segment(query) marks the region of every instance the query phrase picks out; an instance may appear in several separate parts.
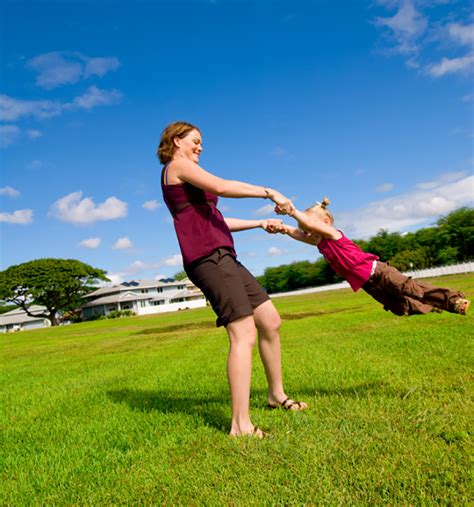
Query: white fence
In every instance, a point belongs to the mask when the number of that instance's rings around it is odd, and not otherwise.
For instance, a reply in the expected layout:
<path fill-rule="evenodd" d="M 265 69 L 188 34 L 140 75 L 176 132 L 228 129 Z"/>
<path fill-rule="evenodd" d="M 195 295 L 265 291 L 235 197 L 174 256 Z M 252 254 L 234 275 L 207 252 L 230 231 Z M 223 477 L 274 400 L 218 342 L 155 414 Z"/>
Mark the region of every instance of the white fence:
<path fill-rule="evenodd" d="M 466 263 L 426 269 L 406 272 L 404 274 L 413 278 L 422 278 L 442 276 L 446 275 L 470 273 L 474 272 L 474 262 L 466 262 Z M 286 296 L 306 294 L 348 288 L 351 286 L 345 281 L 340 283 L 316 287 L 302 289 L 294 291 L 281 293 L 271 294 L 271 298 Z"/>

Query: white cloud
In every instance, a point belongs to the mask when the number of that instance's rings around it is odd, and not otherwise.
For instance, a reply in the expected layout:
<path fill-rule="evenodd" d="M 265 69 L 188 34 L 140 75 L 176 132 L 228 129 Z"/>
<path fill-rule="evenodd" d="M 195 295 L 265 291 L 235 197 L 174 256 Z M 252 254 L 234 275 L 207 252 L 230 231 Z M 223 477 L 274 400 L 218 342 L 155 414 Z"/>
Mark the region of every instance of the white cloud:
<path fill-rule="evenodd" d="M 41 131 L 34 129 L 28 129 L 26 132 L 28 137 L 31 139 L 36 139 L 43 136 L 41 135 L 43 135 Z"/>
<path fill-rule="evenodd" d="M 409 68 L 422 69 L 423 73 L 435 77 L 440 77 L 446 74 L 465 72 L 473 66 L 474 24 L 464 24 L 452 21 L 456 15 L 456 11 L 447 12 L 444 18 L 438 19 L 430 18 L 422 13 L 422 9 L 429 13 L 429 8 L 438 3 L 450 3 L 446 0 L 378 0 L 378 3 L 388 8 L 397 7 L 397 13 L 391 17 L 379 17 L 375 19 L 375 24 L 388 30 L 388 34 L 394 45 L 391 52 L 397 52 L 407 56 L 406 64 Z M 453 42 L 459 47 L 463 48 L 467 46 L 471 48 L 469 53 L 451 58 L 443 57 L 433 57 L 433 51 L 439 52 L 448 47 L 453 46 Z M 427 63 L 421 63 L 422 56 Z M 433 61 L 438 58 L 438 62 Z"/>
<path fill-rule="evenodd" d="M 145 202 L 142 205 L 143 208 L 149 210 L 149 211 L 153 211 L 162 206 L 161 205 L 157 200 L 150 200 Z"/>
<path fill-rule="evenodd" d="M 120 250 L 124 250 L 133 248 L 133 245 L 131 241 L 128 237 L 122 237 L 124 238 L 119 238 L 112 247 L 113 249 Z"/>
<path fill-rule="evenodd" d="M 470 55 L 451 59 L 444 57 L 439 63 L 429 65 L 425 68 L 428 74 L 434 77 L 440 77 L 449 74 L 468 71 L 472 67 L 474 66 L 474 55 Z"/>
<path fill-rule="evenodd" d="M 27 62 L 27 67 L 38 73 L 36 83 L 40 87 L 47 89 L 52 89 L 63 85 L 76 83 L 81 80 L 93 76 L 103 77 L 106 73 L 116 70 L 120 65 L 119 60 L 115 57 L 89 57 L 77 52 L 51 52 L 36 56 Z"/>
<path fill-rule="evenodd" d="M 416 41 L 423 33 L 427 26 L 427 20 L 416 8 L 412 0 L 401 0 L 397 3 L 399 7 L 397 12 L 394 16 L 385 18 L 380 16 L 376 20 L 377 25 L 386 27 L 392 31 L 392 35 L 395 41 L 397 51 L 404 54 L 412 54 L 418 52 L 418 46 Z"/>
<path fill-rule="evenodd" d="M 43 167 L 44 167 L 45 164 L 40 160 L 34 159 L 36 160 L 32 160 L 28 165 L 28 168 L 33 169 L 39 169 Z"/>
<path fill-rule="evenodd" d="M 461 44 L 471 46 L 474 44 L 474 24 L 467 25 L 463 25 L 458 23 L 452 23 L 447 26 L 448 32 L 452 39 Z"/>
<path fill-rule="evenodd" d="M 255 210 L 254 214 L 258 216 L 263 216 L 274 215 L 275 211 L 274 212 L 275 204 L 273 203 L 269 203 Z"/>
<path fill-rule="evenodd" d="M 120 200 L 114 196 L 107 199 L 102 203 L 97 205 L 94 203 L 93 199 L 89 197 L 82 199 L 82 192 L 74 192 L 58 200 L 51 206 L 49 214 L 59 220 L 69 222 L 75 224 L 84 224 L 121 218 L 127 216 L 128 207 L 127 203 Z"/>
<path fill-rule="evenodd" d="M 101 238 L 97 237 L 92 237 L 94 238 L 89 238 L 84 240 L 79 243 L 79 246 L 90 249 L 94 249 L 98 248 L 101 243 Z"/>
<path fill-rule="evenodd" d="M 159 261 L 150 263 L 140 260 L 136 260 L 123 270 L 118 272 L 108 273 L 107 276 L 111 279 L 113 283 L 120 283 L 127 278 L 134 277 L 140 273 L 161 270 L 165 266 L 176 268 L 182 268 L 182 256 L 179 254 L 175 254 Z M 150 276 L 157 280 L 170 277 L 170 275 L 160 274 Z"/>
<path fill-rule="evenodd" d="M 11 197 L 16 197 L 20 196 L 20 192 L 12 187 L 7 186 L 5 187 L 0 188 L 0 195 L 5 195 Z"/>
<path fill-rule="evenodd" d="M 385 183 L 381 185 L 377 187 L 376 187 L 375 191 L 379 193 L 383 193 L 391 191 L 394 187 L 394 184 L 390 183 Z"/>
<path fill-rule="evenodd" d="M 84 94 L 75 98 L 71 103 L 64 104 L 64 110 L 77 110 L 84 109 L 88 111 L 98 106 L 118 104 L 121 100 L 123 95 L 117 90 L 104 90 L 100 89 L 95 86 L 90 86 Z"/>
<path fill-rule="evenodd" d="M 117 90 L 104 90 L 91 85 L 83 95 L 77 96 L 70 102 L 63 103 L 58 101 L 42 100 L 24 100 L 18 99 L 5 95 L 0 95 L 0 121 L 16 121 L 25 117 L 33 117 L 40 120 L 55 117 L 60 115 L 65 111 L 90 110 L 98 106 L 111 105 L 119 103 L 122 98 L 122 94 Z M 33 137 L 40 132 L 36 130 L 33 135 Z"/>
<path fill-rule="evenodd" d="M 60 115 L 62 110 L 62 106 L 58 101 L 40 100 L 25 100 L 17 99 L 4 95 L 0 95 L 0 121 L 17 121 L 19 118 L 32 116 L 41 119 L 49 118 Z"/>
<path fill-rule="evenodd" d="M 273 246 L 268 249 L 267 254 L 270 256 L 278 256 L 282 255 L 283 251 L 278 248 Z"/>
<path fill-rule="evenodd" d="M 113 285 L 118 285 L 122 283 L 125 279 L 126 273 L 118 272 L 108 272 L 106 276 L 110 279 L 110 283 Z M 103 285 L 109 285 L 107 284 L 109 283 L 105 284 Z"/>
<path fill-rule="evenodd" d="M 0 214 L 0 222 L 4 222 L 6 223 L 26 225 L 32 223 L 33 211 L 30 209 L 25 209 L 21 210 L 17 210 L 12 213 L 4 212 Z"/>
<path fill-rule="evenodd" d="M 434 189 L 440 186 L 458 181 L 468 176 L 466 172 L 462 171 L 460 172 L 446 173 L 441 175 L 437 180 L 427 182 L 423 182 L 416 185 L 415 189 L 426 190 Z"/>
<path fill-rule="evenodd" d="M 280 146 L 276 146 L 271 152 L 271 155 L 277 158 L 282 158 L 286 156 L 288 152 L 287 151 L 286 149 Z"/>
<path fill-rule="evenodd" d="M 440 216 L 448 213 L 464 205 L 472 205 L 474 193 L 474 176 L 467 176 L 462 173 L 445 174 L 435 181 L 420 184 L 408 193 L 369 203 L 366 207 L 348 212 L 335 213 L 336 226 L 340 226 L 350 236 L 355 238 L 368 237 L 375 234 L 381 229 L 386 229 L 394 231 L 400 231 L 430 221 L 434 221 Z"/>
<path fill-rule="evenodd" d="M 0 147 L 5 148 L 14 142 L 19 137 L 20 133 L 20 128 L 15 125 L 0 125 Z M 0 115 L 1 113 L 1 102 L 0 104 Z"/>
<path fill-rule="evenodd" d="M 162 264 L 168 266 L 181 266 L 182 264 L 182 258 L 181 254 L 177 254 L 168 257 L 162 261 Z"/>

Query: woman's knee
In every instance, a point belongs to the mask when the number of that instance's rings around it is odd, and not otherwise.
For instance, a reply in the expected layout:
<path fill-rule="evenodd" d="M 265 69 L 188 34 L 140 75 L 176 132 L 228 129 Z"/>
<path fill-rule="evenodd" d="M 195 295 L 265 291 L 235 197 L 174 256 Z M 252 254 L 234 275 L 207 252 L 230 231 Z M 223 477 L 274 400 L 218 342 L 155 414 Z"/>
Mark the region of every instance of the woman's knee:
<path fill-rule="evenodd" d="M 278 312 L 271 302 L 264 309 L 263 307 L 261 311 L 257 311 L 262 307 L 258 307 L 255 313 L 255 322 L 258 329 L 261 334 L 262 331 L 266 334 L 278 333 L 282 324 L 282 320 Z"/>
<path fill-rule="evenodd" d="M 236 345 L 246 345 L 252 347 L 255 345 L 256 341 L 257 333 L 253 317 L 252 316 L 248 316 L 236 320 L 228 324 L 226 328 L 231 344 Z"/>

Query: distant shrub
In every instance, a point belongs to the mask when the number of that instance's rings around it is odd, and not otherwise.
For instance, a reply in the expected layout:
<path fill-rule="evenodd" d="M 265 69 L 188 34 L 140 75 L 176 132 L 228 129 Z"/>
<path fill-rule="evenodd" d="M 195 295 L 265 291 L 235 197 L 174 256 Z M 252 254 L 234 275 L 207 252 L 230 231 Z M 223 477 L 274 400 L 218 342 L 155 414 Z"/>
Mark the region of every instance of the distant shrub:
<path fill-rule="evenodd" d="M 108 320 L 109 319 L 113 319 L 117 318 L 133 316 L 134 314 L 135 313 L 131 310 L 115 310 L 111 312 L 107 315 Z"/>

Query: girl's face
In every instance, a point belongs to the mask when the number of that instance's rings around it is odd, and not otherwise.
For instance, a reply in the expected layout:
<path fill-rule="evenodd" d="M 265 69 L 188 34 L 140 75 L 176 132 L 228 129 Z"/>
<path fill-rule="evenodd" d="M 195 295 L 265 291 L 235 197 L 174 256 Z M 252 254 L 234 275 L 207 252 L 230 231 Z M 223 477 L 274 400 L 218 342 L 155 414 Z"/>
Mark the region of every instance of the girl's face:
<path fill-rule="evenodd" d="M 186 158 L 198 164 L 199 160 L 199 156 L 203 148 L 202 145 L 202 139 L 201 135 L 199 131 L 194 129 L 189 132 L 184 138 L 175 138 L 174 141 L 177 148 L 175 156 L 179 157 Z"/>

